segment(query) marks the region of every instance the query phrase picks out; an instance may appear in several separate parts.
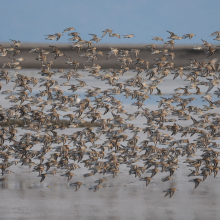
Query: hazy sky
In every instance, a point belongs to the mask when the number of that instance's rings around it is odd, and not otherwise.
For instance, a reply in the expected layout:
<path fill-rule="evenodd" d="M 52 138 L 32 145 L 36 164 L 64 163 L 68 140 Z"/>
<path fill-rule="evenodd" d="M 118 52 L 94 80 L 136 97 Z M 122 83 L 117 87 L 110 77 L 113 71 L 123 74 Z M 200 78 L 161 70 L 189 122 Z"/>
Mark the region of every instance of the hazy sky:
<path fill-rule="evenodd" d="M 89 40 L 93 37 L 87 34 L 97 34 L 100 38 L 103 30 L 107 28 L 113 29 L 113 32 L 123 35 L 128 34 L 134 34 L 135 37 L 128 39 L 123 38 L 121 39 L 105 36 L 99 43 L 139 43 L 144 44 L 157 42 L 151 40 L 153 36 L 160 36 L 166 41 L 169 36 L 166 30 L 171 31 L 180 36 L 189 33 L 193 33 L 196 35 L 192 40 L 187 39 L 176 42 L 179 44 L 202 44 L 201 38 L 211 43 L 219 43 L 209 36 L 212 32 L 220 30 L 220 27 L 218 19 L 220 6 L 220 0 L 183 0 L 109 0 L 39 0 L 35 1 L 29 0 L 7 0 L 1 2 L 1 8 L 0 19 L 1 23 L 0 42 L 9 42 L 9 39 L 19 40 L 22 42 L 34 42 L 51 43 L 51 41 L 45 40 L 47 34 L 53 34 L 62 32 L 66 27 L 73 27 L 79 32 L 82 39 Z M 68 43 L 68 37 L 66 32 L 58 42 L 63 43 Z"/>

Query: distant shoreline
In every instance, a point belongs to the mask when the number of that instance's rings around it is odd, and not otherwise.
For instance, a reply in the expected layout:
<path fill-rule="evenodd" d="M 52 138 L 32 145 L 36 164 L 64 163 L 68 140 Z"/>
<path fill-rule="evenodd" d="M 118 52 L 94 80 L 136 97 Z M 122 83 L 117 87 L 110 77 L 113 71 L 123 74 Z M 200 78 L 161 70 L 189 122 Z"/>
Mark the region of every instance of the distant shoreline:
<path fill-rule="evenodd" d="M 91 62 L 87 62 L 85 58 L 78 56 L 81 54 L 86 52 L 88 48 L 84 47 L 81 51 L 77 53 L 76 49 L 71 49 L 71 44 L 62 44 L 50 41 L 48 44 L 36 43 L 24 43 L 16 49 L 20 50 L 19 54 L 15 56 L 9 52 L 5 57 L 0 57 L 0 67 L 2 69 L 3 63 L 10 62 L 10 58 L 16 58 L 23 57 L 25 60 L 21 62 L 22 69 L 41 69 L 41 62 L 36 60 L 37 54 L 33 52 L 29 53 L 31 49 L 39 47 L 40 48 L 51 52 L 52 48 L 48 45 L 56 46 L 60 51 L 64 52 L 66 56 L 70 56 L 74 60 L 80 64 L 78 69 L 82 69 L 85 67 L 81 64 L 83 63 L 86 65 L 90 66 L 93 64 Z M 95 63 L 101 65 L 102 69 L 106 69 L 111 68 L 120 69 L 120 64 L 121 63 L 117 62 L 118 57 L 112 56 L 106 61 L 107 56 L 106 54 L 110 51 L 110 47 L 116 48 L 124 50 L 139 49 L 140 51 L 139 57 L 144 60 L 149 62 L 150 68 L 156 61 L 153 59 L 162 57 L 162 53 L 158 54 L 159 55 L 151 54 L 150 48 L 145 48 L 146 44 L 92 44 L 92 47 L 96 47 L 98 51 L 103 51 L 104 56 L 99 55 L 97 60 L 95 60 Z M 218 53 L 216 53 L 212 56 L 208 58 L 204 51 L 206 49 L 204 46 L 202 50 L 194 50 L 192 49 L 194 45 L 176 45 L 172 51 L 168 45 L 165 49 L 167 49 L 176 55 L 173 61 L 169 55 L 167 58 L 168 62 L 174 62 L 176 67 L 184 66 L 188 66 L 190 63 L 189 59 L 195 59 L 201 62 L 211 60 L 218 57 Z M 53 61 L 54 63 L 52 66 L 53 69 L 73 69 L 73 67 L 66 64 L 67 57 L 63 56 L 56 59 L 54 59 L 54 54 L 48 54 L 47 56 L 49 61 Z M 11 43 L 0 43 L 4 47 L 10 47 Z M 157 47 L 159 49 L 163 49 L 164 44 L 158 44 Z M 130 69 L 135 69 L 136 65 L 134 64 L 129 65 Z M 134 62 L 136 59 L 135 55 L 131 54 L 130 56 Z"/>

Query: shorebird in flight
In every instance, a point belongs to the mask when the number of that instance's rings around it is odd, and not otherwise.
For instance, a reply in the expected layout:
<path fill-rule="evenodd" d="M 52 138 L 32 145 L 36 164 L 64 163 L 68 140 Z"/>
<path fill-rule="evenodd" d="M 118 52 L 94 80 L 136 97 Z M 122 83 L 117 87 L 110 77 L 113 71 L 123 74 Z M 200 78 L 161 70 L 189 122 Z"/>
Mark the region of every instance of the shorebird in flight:
<path fill-rule="evenodd" d="M 101 39 L 102 38 L 98 38 L 96 34 L 88 34 L 93 36 L 93 38 L 89 41 L 95 41 L 97 44 Z"/>
<path fill-rule="evenodd" d="M 153 39 L 151 40 L 160 41 L 164 42 L 164 40 L 160 37 L 153 37 Z"/>
<path fill-rule="evenodd" d="M 102 31 L 103 32 L 102 39 L 108 32 L 110 37 L 110 33 L 111 34 L 113 30 L 111 29 L 104 29 L 106 30 Z"/>
<path fill-rule="evenodd" d="M 213 36 L 220 35 L 220 31 L 216 31 L 214 32 L 209 36 Z"/>
<path fill-rule="evenodd" d="M 48 40 L 54 40 L 58 37 L 54 35 L 44 35 L 48 37 L 44 39 Z"/>
<path fill-rule="evenodd" d="M 126 35 L 120 35 L 125 37 L 123 38 L 130 38 L 134 37 L 134 34 L 130 34 Z"/>
<path fill-rule="evenodd" d="M 178 40 L 182 39 L 182 37 L 175 35 L 173 32 L 167 31 L 170 35 L 171 36 L 167 38 L 169 39 L 176 40 Z"/>
<path fill-rule="evenodd" d="M 182 36 L 183 39 L 190 38 L 188 39 L 193 39 L 191 38 L 197 35 L 191 33 L 190 34 L 186 34 Z"/>
<path fill-rule="evenodd" d="M 201 39 L 203 42 L 203 46 L 210 47 L 213 45 L 211 44 L 206 41 L 202 39 Z"/>
<path fill-rule="evenodd" d="M 168 194 L 170 199 L 174 194 L 177 189 L 175 188 L 170 188 L 164 191 L 165 193 L 166 191 L 165 198 Z"/>
<path fill-rule="evenodd" d="M 209 55 L 206 57 L 212 56 L 214 54 L 215 50 L 215 49 L 210 46 L 205 52 L 205 53 Z"/>
<path fill-rule="evenodd" d="M 14 40 L 10 39 L 12 42 L 13 40 L 13 44 L 16 48 L 17 47 L 21 46 L 21 42 L 19 41 Z"/>
<path fill-rule="evenodd" d="M 74 27 L 71 27 L 64 29 L 62 33 L 64 33 L 68 31 L 71 31 L 75 29 Z"/>
<path fill-rule="evenodd" d="M 112 33 L 108 36 L 112 37 L 116 37 L 120 39 L 120 35 L 116 33 Z"/>

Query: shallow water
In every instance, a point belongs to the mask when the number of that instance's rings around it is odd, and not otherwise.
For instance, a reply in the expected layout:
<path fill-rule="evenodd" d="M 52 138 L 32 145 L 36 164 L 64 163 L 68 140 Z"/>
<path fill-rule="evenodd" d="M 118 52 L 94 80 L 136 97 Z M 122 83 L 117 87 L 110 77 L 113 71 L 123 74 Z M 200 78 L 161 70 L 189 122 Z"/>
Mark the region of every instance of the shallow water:
<path fill-rule="evenodd" d="M 66 170 L 60 171 L 54 176 L 49 174 L 44 181 L 40 183 L 40 179 L 37 172 L 32 172 L 33 167 L 29 169 L 27 166 L 21 166 L 21 163 L 11 169 L 15 173 L 4 175 L 8 179 L 0 182 L 0 193 L 1 197 L 0 204 L 0 219 L 58 219 L 100 220 L 105 219 L 114 220 L 129 219 L 178 219 L 220 219 L 219 203 L 220 204 L 219 176 L 214 178 L 213 174 L 200 184 L 198 188 L 194 189 L 194 183 L 188 181 L 196 177 L 188 177 L 190 167 L 185 163 L 186 157 L 180 157 L 179 167 L 173 176 L 173 180 L 166 182 L 162 182 L 161 179 L 169 174 L 160 172 L 153 178 L 150 184 L 146 187 L 144 181 L 141 181 L 133 175 L 129 175 L 129 167 L 121 164 L 118 176 L 113 178 L 111 174 L 105 174 L 106 180 L 101 189 L 95 192 L 93 188 L 96 184 L 95 181 L 104 176 L 101 174 L 96 174 L 91 177 L 83 177 L 83 174 L 90 172 L 81 165 L 81 168 L 74 170 L 74 176 L 68 183 L 66 177 L 61 176 Z M 188 82 L 180 79 L 172 80 L 173 76 L 169 76 L 161 84 L 160 89 L 164 93 L 163 97 L 171 95 L 176 87 L 184 87 Z M 124 103 L 123 104 L 128 112 L 132 112 L 137 111 L 137 107 L 130 105 L 136 101 L 120 95 L 115 97 Z M 157 109 L 159 97 L 153 93 L 145 102 L 145 106 L 150 109 Z M 110 87 L 103 82 L 99 83 L 91 77 L 86 76 L 80 79 L 88 82 L 88 86 L 99 86 L 102 90 Z M 135 121 L 128 122 L 140 127 L 146 127 L 146 118 L 139 116 Z M 172 198 L 164 197 L 165 193 L 164 190 L 174 186 L 177 190 Z M 202 107 L 204 104 L 200 96 L 191 103 L 196 106 Z M 70 184 L 80 180 L 83 184 L 79 190 L 75 193 L 75 187 Z M 5 100 L 5 95 L 2 95 L 1 104 L 5 109 L 12 105 Z M 70 135 L 78 129 L 68 129 L 64 131 L 59 131 L 59 135 L 63 133 Z M 31 95 L 36 95 L 39 91 L 45 89 L 35 86 Z M 33 71 L 27 70 L 25 74 L 36 77 L 37 71 Z M 87 89 L 82 89 L 79 93 L 81 99 L 85 98 L 84 91 Z M 145 139 L 147 135 L 140 131 L 140 141 Z M 182 121 L 180 125 L 188 125 L 193 123 L 191 121 Z M 64 94 L 68 95 L 68 87 L 62 87 Z M 7 89 L 13 89 L 13 83 L 8 83 Z M 32 150 L 39 150 L 41 146 L 36 144 Z M 19 129 L 18 136 L 24 134 L 25 130 Z M 123 79 L 131 78 L 132 73 L 124 76 Z M 103 142 L 103 137 L 95 143 L 99 144 Z M 206 91 L 207 88 L 201 86 L 201 91 Z M 55 76 L 59 83 L 64 82 Z M 133 136 L 128 130 L 124 133 Z M 149 173 L 144 172 L 143 176 L 149 176 Z M 138 165 L 143 165 L 143 162 L 137 162 Z M 192 95 L 182 98 L 196 97 Z M 78 84 L 73 79 L 72 84 Z M 174 139 L 181 138 L 179 134 Z M 212 112 L 219 112 L 216 109 Z M 104 118 L 109 117 L 108 113 Z M 197 138 L 193 136 L 191 140 Z M 88 148 L 92 145 L 88 143 Z M 68 114 L 65 112 L 60 115 Z M 58 146 L 53 144 L 52 147 Z"/>
<path fill-rule="evenodd" d="M 7 181 L 0 183 L 1 197 L 0 207 L 1 219 L 89 219 L 135 219 L 194 219 L 219 219 L 219 213 L 220 193 L 218 188 L 219 182 L 219 177 L 214 178 L 209 176 L 207 181 L 202 182 L 198 188 L 194 190 L 194 184 L 187 180 L 191 178 L 185 177 L 184 171 L 174 174 L 174 181 L 167 183 L 163 183 L 158 179 L 164 175 L 162 173 L 155 177 L 153 181 L 146 187 L 145 182 L 139 181 L 132 175 L 130 177 L 127 173 L 118 175 L 116 178 L 109 177 L 104 187 L 96 192 L 88 189 L 92 182 L 102 176 L 100 174 L 96 175 L 89 180 L 80 178 L 85 183 L 76 193 L 74 187 L 69 185 L 65 179 L 54 176 L 48 178 L 40 184 L 35 175 L 19 168 L 19 173 L 11 174 Z M 171 199 L 164 197 L 164 191 L 172 185 L 179 189 Z M 77 180 L 79 177 L 74 177 L 72 182 Z"/>

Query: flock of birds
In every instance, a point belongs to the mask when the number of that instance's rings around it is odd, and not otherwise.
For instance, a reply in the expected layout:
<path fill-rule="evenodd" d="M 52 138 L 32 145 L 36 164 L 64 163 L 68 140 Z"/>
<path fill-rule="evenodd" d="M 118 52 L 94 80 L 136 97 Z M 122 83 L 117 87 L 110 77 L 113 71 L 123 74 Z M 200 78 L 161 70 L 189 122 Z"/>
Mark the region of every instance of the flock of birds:
<path fill-rule="evenodd" d="M 49 46 L 53 51 L 47 51 L 40 48 L 34 48 L 29 52 L 36 53 L 36 58 L 41 64 L 40 77 L 28 77 L 18 72 L 22 67 L 21 63 L 25 58 L 16 58 L 19 54 L 20 41 L 12 40 L 13 44 L 9 49 L 0 45 L 0 56 L 6 56 L 8 52 L 14 55 L 9 62 L 3 64 L 0 74 L 0 80 L 7 84 L 0 83 L 2 93 L 7 95 L 6 99 L 11 103 L 11 108 L 0 107 L 0 122 L 9 125 L 0 129 L 0 168 L 3 175 L 11 173 L 10 167 L 18 164 L 32 168 L 34 172 L 38 172 L 42 182 L 49 174 L 66 176 L 68 181 L 74 179 L 74 171 L 82 166 L 88 169 L 88 173 L 81 174 L 86 177 L 105 175 L 105 177 L 97 180 L 92 188 L 95 192 L 102 187 L 104 181 L 111 177 L 118 178 L 122 164 L 128 166 L 128 174 L 133 175 L 142 181 L 146 181 L 146 187 L 156 175 L 165 174 L 161 181 L 171 181 L 178 168 L 186 163 L 189 168 L 190 181 L 195 182 L 195 189 L 199 186 L 200 182 L 217 175 L 219 168 L 219 146 L 218 141 L 220 134 L 219 128 L 220 118 L 216 110 L 220 105 L 220 101 L 211 101 L 220 97 L 220 88 L 216 88 L 220 81 L 220 73 L 215 60 L 202 61 L 190 60 L 188 66 L 176 67 L 173 62 L 175 55 L 172 51 L 175 41 L 187 38 L 191 39 L 195 34 L 186 34 L 180 37 L 169 31 L 170 36 L 162 49 L 158 49 L 155 44 L 146 45 L 152 55 L 156 55 L 154 64 L 139 58 L 140 49 L 122 50 L 118 48 L 111 48 L 107 54 L 97 50 L 92 44 L 97 43 L 107 34 L 111 37 L 121 37 L 110 29 L 104 30 L 101 39 L 94 34 L 90 34 L 93 38 L 89 41 L 83 40 L 77 32 L 76 33 L 73 27 L 65 29 L 62 33 L 47 35 L 47 40 L 59 40 L 65 32 L 69 32 L 72 49 L 77 51 L 80 57 L 85 58 L 84 68 L 85 74 L 97 80 L 97 86 L 103 82 L 107 84 L 104 90 L 98 87 L 89 87 L 78 70 L 80 63 L 67 56 L 66 63 L 69 69 L 52 70 L 54 61 L 49 59 L 51 53 L 55 55 L 54 60 L 66 55 L 55 46 Z M 187 85 L 177 88 L 168 96 L 164 95 L 159 87 L 172 73 L 174 75 L 173 80 L 180 77 Z M 103 70 L 95 61 L 103 56 L 108 60 L 111 56 L 115 56 L 120 68 Z M 129 114 L 121 100 L 117 99 L 117 94 L 135 100 L 132 104 L 137 110 Z M 196 50 L 203 49 L 209 58 L 216 50 L 207 41 L 203 40 L 203 46 L 192 48 Z M 159 96 L 158 106 L 156 110 L 147 108 L 147 99 Z M 17 124 L 9 123 L 13 119 L 22 120 L 24 124 L 21 137 L 17 135 L 18 129 Z M 135 65 L 135 70 L 130 71 L 133 77 L 123 80 L 123 75 L 129 72 L 131 65 Z M 170 188 L 164 191 L 166 196 L 172 197 L 177 188 Z M 83 183 L 78 181 L 70 183 L 77 192 Z M 206 104 L 201 107 L 192 104 L 195 99 L 199 99 Z M 12 90 L 4 90 L 10 82 L 14 83 L 13 89 L 16 95 L 11 94 Z M 54 78 L 56 72 L 65 83 L 59 84 Z M 40 91 L 32 97 L 32 88 L 38 86 Z M 142 126 L 136 127 L 134 122 L 137 118 L 143 122 Z M 216 31 L 210 35 L 216 36 L 216 40 L 220 40 L 220 31 Z M 79 129 L 78 127 L 88 121 L 92 125 Z M 79 96 L 78 92 L 85 93 L 85 98 L 77 101 Z M 68 121 L 67 125 L 58 122 L 62 117 Z M 71 129 L 72 135 L 65 134 L 65 129 Z M 9 77 L 10 69 L 15 70 L 13 77 Z M 165 41 L 159 37 L 152 37 L 156 41 Z M 134 37 L 133 33 L 122 37 L 127 38 Z M 80 53 L 82 48 L 87 48 L 85 53 Z M 139 133 L 145 138 L 140 141 Z M 36 145 L 40 146 L 37 150 L 33 149 Z M 184 162 L 180 164 L 181 157 Z M 170 46 L 171 51 L 166 47 Z M 66 174 L 61 174 L 64 170 Z"/>

